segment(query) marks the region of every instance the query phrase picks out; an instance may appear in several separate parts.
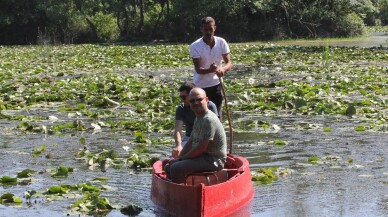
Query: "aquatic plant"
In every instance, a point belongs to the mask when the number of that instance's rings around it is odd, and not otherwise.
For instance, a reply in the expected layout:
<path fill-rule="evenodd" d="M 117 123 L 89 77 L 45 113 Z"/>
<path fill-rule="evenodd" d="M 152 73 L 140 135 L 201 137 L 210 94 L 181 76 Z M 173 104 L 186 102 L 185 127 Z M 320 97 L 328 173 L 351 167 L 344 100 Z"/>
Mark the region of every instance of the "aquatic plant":
<path fill-rule="evenodd" d="M 22 200 L 18 197 L 11 193 L 6 193 L 0 196 L 0 204 L 13 203 L 22 203 Z"/>
<path fill-rule="evenodd" d="M 266 185 L 278 180 L 278 176 L 275 173 L 277 169 L 277 167 L 273 167 L 269 168 L 261 168 L 254 172 L 252 177 L 252 181 L 259 185 Z"/>
<path fill-rule="evenodd" d="M 75 170 L 72 168 L 68 167 L 61 165 L 63 166 L 59 166 L 59 167 L 56 171 L 51 177 L 56 178 L 67 178 L 69 172 L 73 172 Z"/>
<path fill-rule="evenodd" d="M 36 171 L 30 169 L 26 169 L 22 171 L 17 173 L 17 178 L 28 178 L 32 176 L 32 174 L 36 173 Z"/>
<path fill-rule="evenodd" d="M 15 178 L 17 177 L 13 178 L 9 176 L 2 176 L 0 179 L 0 183 L 5 184 L 16 184 L 17 182 L 17 178 Z"/>
<path fill-rule="evenodd" d="M 97 192 L 95 192 L 91 193 L 87 192 L 83 199 L 77 201 L 72 205 L 71 206 L 73 210 L 80 212 L 85 212 L 90 214 L 95 213 L 103 213 L 108 212 L 108 211 L 113 209 L 113 207 L 110 203 L 108 199 L 103 197 L 98 197 L 101 195 Z"/>

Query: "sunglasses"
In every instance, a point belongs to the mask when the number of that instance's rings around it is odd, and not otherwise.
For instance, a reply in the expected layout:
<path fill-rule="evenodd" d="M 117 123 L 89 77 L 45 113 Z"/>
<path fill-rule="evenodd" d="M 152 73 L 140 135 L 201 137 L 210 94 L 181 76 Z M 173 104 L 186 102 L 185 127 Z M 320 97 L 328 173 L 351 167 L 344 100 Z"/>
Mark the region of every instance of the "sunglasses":
<path fill-rule="evenodd" d="M 190 99 L 189 102 L 193 104 L 196 102 L 200 102 L 205 98 L 198 98 L 196 99 Z"/>

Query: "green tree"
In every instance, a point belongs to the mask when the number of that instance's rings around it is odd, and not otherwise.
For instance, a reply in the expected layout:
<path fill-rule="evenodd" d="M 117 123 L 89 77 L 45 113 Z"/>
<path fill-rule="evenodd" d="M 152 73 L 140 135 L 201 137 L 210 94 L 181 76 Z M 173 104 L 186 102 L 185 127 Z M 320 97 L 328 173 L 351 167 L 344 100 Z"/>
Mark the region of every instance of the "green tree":
<path fill-rule="evenodd" d="M 382 24 L 384 25 L 388 25 L 388 0 L 380 0 L 378 4 L 379 10 L 380 14 L 379 12 L 379 17 L 381 21 Z"/>
<path fill-rule="evenodd" d="M 7 0 L 0 0 L 0 44 L 68 43 L 84 43 L 126 41 L 149 41 L 155 39 L 184 42 L 190 42 L 200 36 L 199 29 L 200 19 L 205 16 L 211 16 L 216 19 L 217 29 L 217 34 L 225 38 L 229 41 L 240 41 L 279 38 L 291 38 L 306 37 L 310 38 L 335 36 L 335 37 L 359 35 L 363 33 L 365 24 L 370 25 L 375 25 L 377 16 L 383 24 L 388 23 L 388 0 L 244 0 L 215 0 L 211 1 L 203 0 L 190 1 L 182 0 L 21 0 L 17 1 Z"/>
<path fill-rule="evenodd" d="M 254 0 L 249 4 L 251 13 L 251 25 L 258 25 L 266 27 L 270 24 L 273 28 L 272 37 L 309 37 L 311 38 L 331 36 L 348 36 L 363 32 L 363 25 L 359 25 L 359 21 L 361 17 L 361 13 L 365 13 L 373 11 L 370 6 L 361 7 L 362 2 L 371 2 L 368 0 L 351 1 L 345 0 L 324 0 L 309 1 L 293 0 Z M 341 28 L 350 26 L 357 29 L 344 31 Z M 347 19 L 350 15 L 354 18 L 358 17 L 355 20 Z M 260 20 L 261 16 L 265 18 Z"/>
<path fill-rule="evenodd" d="M 199 37 L 199 26 L 201 18 L 205 16 L 211 16 L 215 18 L 217 27 L 217 34 L 225 37 L 229 40 L 237 41 L 245 39 L 246 33 L 248 30 L 246 14 L 244 10 L 245 6 L 249 1 L 245 0 L 236 1 L 234 0 L 215 0 L 211 1 L 203 0 L 190 1 L 182 0 L 174 0 L 172 7 L 172 24 L 171 29 L 173 33 L 172 37 L 175 37 L 179 40 L 190 41 L 198 37 Z"/>
<path fill-rule="evenodd" d="M 95 27 L 97 35 L 98 41 L 105 42 L 113 42 L 117 40 L 119 36 L 119 30 L 116 21 L 115 17 L 111 14 L 105 14 L 101 12 L 97 12 L 91 19 L 91 21 Z"/>
<path fill-rule="evenodd" d="M 45 22 L 43 15 L 39 13 L 36 13 L 38 2 L 33 0 L 22 0 L 18 1 L 6 0 L 0 0 L 0 41 L 4 44 L 20 44 L 35 43 L 40 23 Z"/>
<path fill-rule="evenodd" d="M 56 43 L 57 39 L 61 43 L 65 43 L 65 41 L 69 36 L 68 30 L 73 17 L 75 17 L 75 5 L 72 0 L 64 0 L 60 1 L 52 0 L 47 0 L 45 1 L 40 1 L 37 5 L 36 9 L 37 9 L 39 15 L 43 15 L 45 22 L 39 24 L 38 37 L 38 43 L 44 43 L 49 42 Z"/>

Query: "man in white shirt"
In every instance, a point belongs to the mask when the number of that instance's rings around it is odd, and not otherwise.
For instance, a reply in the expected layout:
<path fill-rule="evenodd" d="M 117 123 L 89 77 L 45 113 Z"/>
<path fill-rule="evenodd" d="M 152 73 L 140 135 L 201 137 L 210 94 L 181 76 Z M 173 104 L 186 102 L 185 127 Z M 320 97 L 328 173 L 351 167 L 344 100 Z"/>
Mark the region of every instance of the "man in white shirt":
<path fill-rule="evenodd" d="M 211 17 L 204 17 L 201 21 L 200 31 L 201 30 L 203 36 L 190 45 L 190 56 L 193 60 L 195 70 L 193 79 L 195 86 L 204 89 L 210 101 L 214 102 L 217 107 L 219 117 L 221 118 L 221 107 L 223 98 L 219 78 L 224 76 L 226 72 L 230 70 L 232 66 L 230 58 L 230 50 L 226 41 L 220 37 L 214 36 L 216 29 L 215 20 Z M 224 65 L 221 64 L 223 60 Z"/>

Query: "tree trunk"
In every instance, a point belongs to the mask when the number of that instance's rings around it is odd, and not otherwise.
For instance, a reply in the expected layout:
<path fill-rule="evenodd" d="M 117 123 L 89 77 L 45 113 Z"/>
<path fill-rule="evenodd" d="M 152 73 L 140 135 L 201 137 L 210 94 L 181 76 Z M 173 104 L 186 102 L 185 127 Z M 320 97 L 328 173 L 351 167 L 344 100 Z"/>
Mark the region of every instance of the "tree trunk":
<path fill-rule="evenodd" d="M 130 34 L 130 29 L 129 25 L 130 15 L 129 16 L 130 11 L 127 10 L 127 3 L 130 4 L 130 2 L 124 1 L 123 3 L 124 11 L 123 9 L 124 17 L 124 27 L 125 35 L 127 38 Z M 129 6 L 128 8 L 130 8 Z"/>
<path fill-rule="evenodd" d="M 144 7 L 143 0 L 139 0 L 139 4 L 140 16 L 140 20 L 138 24 L 136 32 L 138 36 L 139 35 L 140 36 L 142 32 L 143 24 L 144 26 Z"/>
<path fill-rule="evenodd" d="M 157 28 L 159 24 L 159 22 L 163 14 L 164 10 L 164 8 L 165 4 L 163 2 L 162 7 L 162 8 L 158 18 L 155 24 L 151 34 L 151 40 L 155 35 L 155 33 Z"/>
<path fill-rule="evenodd" d="M 97 30 L 96 27 L 92 21 L 88 18 L 86 18 L 86 20 L 90 27 L 92 31 L 92 38 L 91 40 L 95 42 L 98 40 Z"/>
<path fill-rule="evenodd" d="M 170 13 L 170 9 L 169 11 L 170 5 L 169 0 L 167 0 L 166 3 L 166 21 L 170 20 L 169 19 Z"/>

